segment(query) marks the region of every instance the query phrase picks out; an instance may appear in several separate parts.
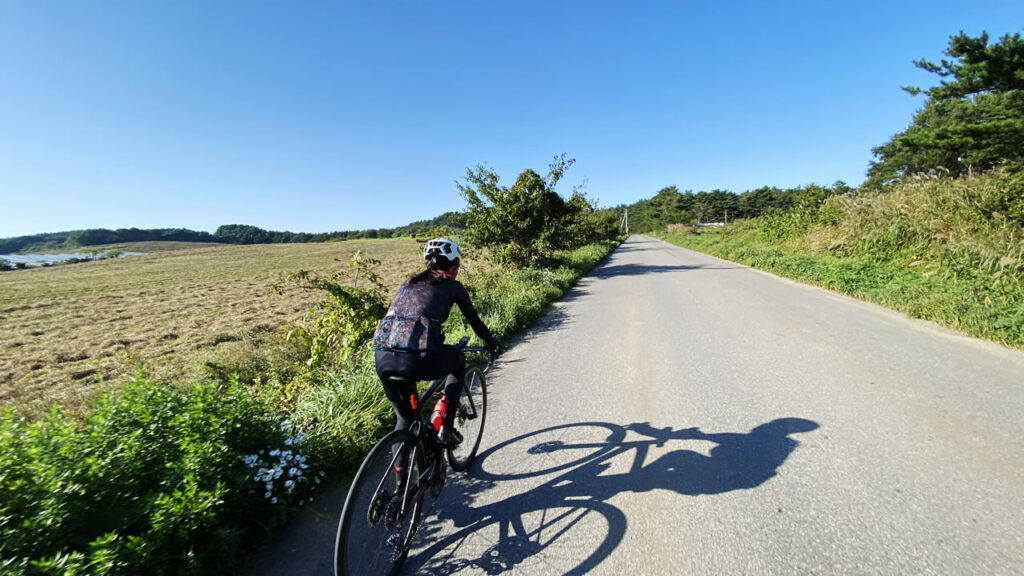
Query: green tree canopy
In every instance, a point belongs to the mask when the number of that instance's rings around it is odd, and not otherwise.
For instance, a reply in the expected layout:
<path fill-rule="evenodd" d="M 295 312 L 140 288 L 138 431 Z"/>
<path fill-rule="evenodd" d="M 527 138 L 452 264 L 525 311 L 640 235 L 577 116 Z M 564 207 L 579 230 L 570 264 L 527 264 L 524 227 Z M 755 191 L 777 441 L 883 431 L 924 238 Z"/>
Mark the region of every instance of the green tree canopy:
<path fill-rule="evenodd" d="M 504 187 L 499 184 L 499 176 L 492 170 L 479 164 L 474 170 L 467 170 L 466 183 L 455 183 L 467 201 L 466 238 L 471 244 L 489 248 L 500 262 L 516 269 L 552 256 L 555 251 L 579 246 L 592 241 L 599 232 L 597 227 L 605 223 L 606 218 L 598 217 L 594 206 L 581 191 L 575 190 L 569 201 L 564 200 L 554 189 L 574 160 L 563 154 L 554 158 L 547 176 L 543 177 L 531 169 L 524 169 L 511 187 Z"/>
<path fill-rule="evenodd" d="M 915 87 L 903 88 L 912 95 L 925 94 L 928 98 L 907 129 L 873 150 L 876 160 L 872 162 L 868 172 L 870 185 L 879 185 L 913 173 L 935 171 L 956 175 L 985 170 L 1004 163 L 1020 164 L 1024 159 L 1024 41 L 1019 34 L 1005 35 L 996 43 L 990 44 L 987 32 L 973 38 L 962 32 L 952 37 L 945 54 L 950 57 L 937 64 L 923 59 L 913 63 L 918 67 L 943 77 L 940 84 L 926 90 Z"/>

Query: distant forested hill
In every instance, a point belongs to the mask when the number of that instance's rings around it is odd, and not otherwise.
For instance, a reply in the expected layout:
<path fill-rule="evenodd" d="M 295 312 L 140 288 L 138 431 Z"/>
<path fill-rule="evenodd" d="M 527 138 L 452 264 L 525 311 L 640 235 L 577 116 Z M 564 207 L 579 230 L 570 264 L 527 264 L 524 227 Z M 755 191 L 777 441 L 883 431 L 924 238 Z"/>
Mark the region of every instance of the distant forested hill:
<path fill-rule="evenodd" d="M 450 212 L 429 220 L 417 221 L 401 227 L 332 232 L 328 233 L 304 233 L 269 231 L 254 226 L 233 224 L 220 226 L 213 234 L 207 232 L 176 228 L 172 229 L 93 229 L 41 234 L 0 239 L 0 254 L 30 251 L 70 249 L 131 242 L 173 241 L 178 242 L 215 242 L 231 244 L 297 243 L 366 238 L 383 238 L 422 235 L 438 229 L 458 230 L 464 227 L 462 213 Z"/>

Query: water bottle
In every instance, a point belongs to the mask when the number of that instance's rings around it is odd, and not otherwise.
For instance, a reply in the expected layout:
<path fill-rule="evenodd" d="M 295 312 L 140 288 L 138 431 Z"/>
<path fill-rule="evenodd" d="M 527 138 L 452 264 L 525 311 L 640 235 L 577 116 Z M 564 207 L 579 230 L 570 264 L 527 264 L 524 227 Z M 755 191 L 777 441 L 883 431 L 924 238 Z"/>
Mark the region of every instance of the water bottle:
<path fill-rule="evenodd" d="M 444 395 L 442 395 L 435 405 L 430 421 L 435 431 L 439 431 L 442 425 L 446 408 L 446 399 Z"/>

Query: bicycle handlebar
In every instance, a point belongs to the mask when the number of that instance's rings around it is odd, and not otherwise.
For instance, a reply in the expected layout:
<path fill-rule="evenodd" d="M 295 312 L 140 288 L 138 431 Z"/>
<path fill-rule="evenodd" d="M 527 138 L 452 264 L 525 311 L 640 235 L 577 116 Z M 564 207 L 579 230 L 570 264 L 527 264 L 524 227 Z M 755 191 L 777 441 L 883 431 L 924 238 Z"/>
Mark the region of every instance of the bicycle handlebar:
<path fill-rule="evenodd" d="M 464 352 L 489 352 L 489 360 L 487 364 L 483 369 L 484 373 L 488 373 L 494 363 L 497 355 L 487 347 L 483 346 L 468 346 L 469 337 L 463 337 L 458 342 L 457 347 Z"/>

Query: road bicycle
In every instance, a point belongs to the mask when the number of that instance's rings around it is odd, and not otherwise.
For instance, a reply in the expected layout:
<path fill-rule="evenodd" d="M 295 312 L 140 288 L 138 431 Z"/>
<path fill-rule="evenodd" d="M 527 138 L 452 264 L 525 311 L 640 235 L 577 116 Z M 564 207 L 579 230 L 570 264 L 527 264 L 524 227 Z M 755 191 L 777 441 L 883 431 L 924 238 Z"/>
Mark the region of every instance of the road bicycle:
<path fill-rule="evenodd" d="M 480 444 L 486 416 L 486 377 L 495 359 L 492 352 L 486 365 L 469 365 L 466 369 L 462 394 L 457 403 L 447 398 L 447 410 L 456 410 L 454 426 L 464 439 L 457 447 L 442 447 L 437 438 L 437 432 L 424 412 L 432 397 L 442 389 L 445 378 L 436 379 L 420 396 L 413 394 L 409 399 L 416 416 L 410 429 L 391 431 L 372 448 L 354 477 L 344 505 L 338 530 L 335 551 L 335 576 L 396 574 L 405 562 L 418 528 L 424 499 L 427 491 L 436 499 L 444 488 L 448 463 L 454 471 L 465 471 L 475 457 Z M 486 348 L 468 346 L 469 337 L 464 337 L 456 346 L 464 352 L 484 352 Z"/>

